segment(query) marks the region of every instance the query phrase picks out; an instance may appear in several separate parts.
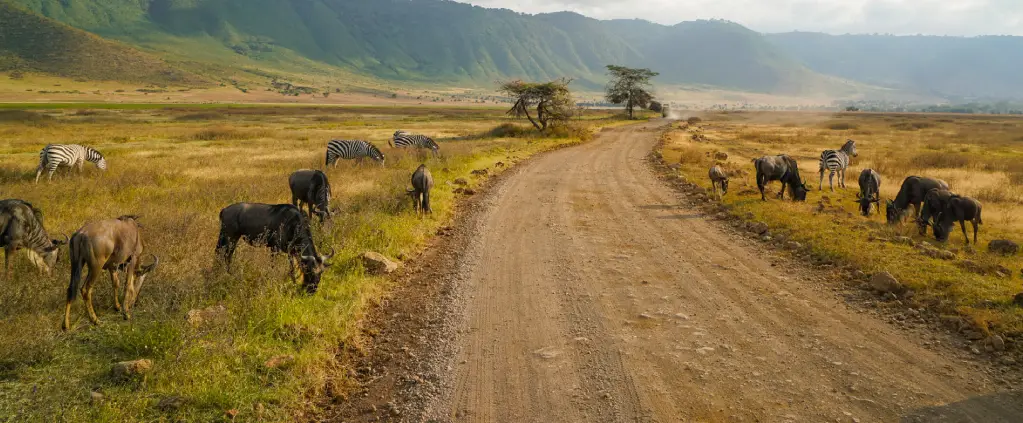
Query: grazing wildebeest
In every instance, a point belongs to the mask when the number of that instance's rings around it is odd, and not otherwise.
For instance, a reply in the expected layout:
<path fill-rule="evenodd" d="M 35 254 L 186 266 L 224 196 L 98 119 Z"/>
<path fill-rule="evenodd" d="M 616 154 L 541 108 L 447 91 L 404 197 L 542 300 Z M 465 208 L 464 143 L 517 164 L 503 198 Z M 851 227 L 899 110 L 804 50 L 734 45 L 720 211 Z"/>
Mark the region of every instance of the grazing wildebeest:
<path fill-rule="evenodd" d="M 72 301 L 81 293 L 90 319 L 94 324 L 100 324 L 93 307 L 93 294 L 94 284 L 102 270 L 108 270 L 113 286 L 115 310 L 122 311 L 125 319 L 131 319 L 131 309 L 136 300 L 147 275 L 158 266 L 159 260 L 154 254 L 154 262 L 149 265 L 141 265 L 143 246 L 137 216 L 122 216 L 116 219 L 103 220 L 87 224 L 80 229 L 71 237 L 70 246 L 71 275 L 68 290 L 63 327 L 65 331 L 70 329 L 70 313 Z M 119 269 L 126 272 L 126 283 L 123 307 L 119 301 L 120 290 Z M 87 267 L 88 273 L 83 285 L 82 274 Z"/>
<path fill-rule="evenodd" d="M 714 193 L 716 194 L 718 185 L 720 185 L 722 190 L 722 195 L 727 194 L 728 185 L 729 181 L 727 174 L 720 166 L 714 165 L 709 171 L 708 175 L 712 183 L 712 188 Z"/>
<path fill-rule="evenodd" d="M 310 220 L 314 214 L 318 216 L 321 223 L 332 214 L 329 208 L 329 204 L 331 197 L 331 188 L 326 175 L 322 171 L 316 170 L 305 169 L 294 172 L 289 178 L 289 184 L 292 195 L 292 204 L 296 206 L 301 210 L 304 204 L 308 209 L 308 214 Z"/>
<path fill-rule="evenodd" d="M 948 190 L 935 188 L 928 191 L 925 195 L 919 217 L 917 221 L 919 228 L 920 235 L 925 235 L 927 227 L 933 225 L 936 221 L 937 216 L 943 211 L 951 198 L 957 196 Z"/>
<path fill-rule="evenodd" d="M 425 164 L 421 164 L 413 174 L 411 180 L 413 188 L 406 193 L 412 197 L 414 208 L 418 213 L 421 212 L 425 214 L 432 214 L 432 209 L 430 203 L 430 191 L 434 184 L 432 176 Z"/>
<path fill-rule="evenodd" d="M 863 216 L 869 216 L 872 205 L 876 205 L 878 214 L 880 214 L 880 205 L 879 188 L 881 184 L 881 177 L 877 172 L 871 169 L 864 169 L 861 173 L 858 179 L 860 191 L 857 195 L 857 201 L 860 205 L 860 209 Z"/>
<path fill-rule="evenodd" d="M 55 265 L 59 255 L 59 247 L 67 243 L 66 240 L 49 239 L 42 220 L 42 213 L 28 202 L 16 199 L 0 200 L 0 247 L 3 247 L 5 254 L 5 265 L 4 276 L 9 277 L 12 270 L 12 255 L 21 248 L 26 250 L 32 263 L 43 273 L 49 274 Z"/>
<path fill-rule="evenodd" d="M 298 208 L 290 204 L 281 204 L 275 205 L 255 203 L 237 203 L 224 208 L 220 213 L 221 229 L 216 250 L 218 255 L 225 263 L 230 272 L 230 262 L 239 239 L 244 238 L 250 245 L 268 247 L 273 253 L 286 253 L 289 257 L 293 282 L 296 263 L 303 276 L 303 287 L 310 293 L 316 293 L 322 273 L 330 265 L 329 260 L 334 257 L 334 253 L 324 256 L 318 254 L 314 244 L 308 222 Z"/>
<path fill-rule="evenodd" d="M 909 176 L 904 181 L 895 199 L 886 201 L 886 219 L 889 224 L 895 224 L 900 222 L 909 206 L 912 205 L 914 209 L 914 219 L 918 218 L 920 213 L 920 208 L 926 194 L 929 190 L 937 188 L 948 190 L 948 184 L 943 181 L 935 179 L 916 176 Z"/>
<path fill-rule="evenodd" d="M 781 182 L 782 188 L 778 195 L 778 197 L 783 199 L 786 186 L 791 190 L 791 195 L 795 201 L 805 201 L 808 189 L 799 175 L 797 161 L 786 155 L 778 155 L 776 156 L 765 156 L 754 160 L 757 184 L 762 196 L 762 200 L 766 202 L 765 191 L 766 184 L 771 181 L 777 180 Z"/>
<path fill-rule="evenodd" d="M 838 150 L 826 150 L 822 152 L 819 164 L 820 182 L 819 190 L 823 190 L 823 179 L 825 170 L 830 171 L 829 176 L 829 186 L 834 193 L 834 187 L 833 180 L 836 172 L 840 174 L 840 187 L 845 188 L 845 173 L 849 164 L 850 156 L 855 157 L 858 155 L 854 140 L 849 140 Z"/>
<path fill-rule="evenodd" d="M 983 223 L 981 215 L 982 209 L 982 205 L 976 200 L 970 197 L 958 196 L 952 196 L 947 202 L 943 211 L 936 216 L 933 228 L 936 239 L 941 242 L 947 241 L 952 230 L 953 226 L 956 221 L 960 223 L 966 244 L 969 245 L 969 237 L 966 230 L 965 222 L 970 221 L 972 225 L 974 234 L 974 244 L 977 244 L 978 226 Z"/>

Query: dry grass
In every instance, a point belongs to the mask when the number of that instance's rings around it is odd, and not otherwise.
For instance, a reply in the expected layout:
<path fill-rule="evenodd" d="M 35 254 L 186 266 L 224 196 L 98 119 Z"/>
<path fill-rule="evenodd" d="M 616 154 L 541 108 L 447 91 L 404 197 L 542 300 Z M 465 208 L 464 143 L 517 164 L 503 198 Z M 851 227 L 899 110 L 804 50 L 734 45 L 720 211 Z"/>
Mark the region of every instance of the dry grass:
<path fill-rule="evenodd" d="M 388 280 L 366 276 L 356 256 L 370 249 L 397 258 L 413 258 L 436 229 L 451 219 L 456 195 L 444 181 L 470 176 L 471 170 L 513 163 L 532 154 L 579 140 L 572 136 L 528 139 L 481 137 L 452 142 L 455 137 L 477 135 L 509 121 L 500 110 L 357 108 L 223 108 L 214 110 L 180 107 L 110 110 L 98 113 L 70 109 L 4 113 L 5 118 L 25 118 L 29 124 L 0 126 L 0 184 L 5 198 L 22 198 L 42 209 L 50 234 L 71 234 L 86 222 L 129 214 L 141 215 L 146 249 L 162 257 L 160 268 L 145 282 L 133 320 L 125 323 L 113 310 L 108 278 L 100 277 L 95 301 L 103 326 L 93 327 L 84 316 L 81 301 L 73 304 L 73 331 L 64 335 L 59 329 L 69 275 L 66 251 L 53 277 L 39 276 L 20 253 L 15 260 L 15 277 L 3 281 L 0 293 L 0 415 L 12 421 L 218 421 L 227 409 L 239 410 L 238 420 L 256 421 L 255 408 L 263 407 L 262 421 L 294 421 L 311 411 L 311 403 L 329 393 L 342 396 L 347 380 L 345 364 L 336 361 L 337 347 L 356 341 L 359 316 L 387 291 Z M 238 248 L 236 274 L 228 274 L 214 264 L 213 253 L 219 226 L 217 215 L 221 208 L 238 201 L 277 203 L 290 201 L 286 177 L 297 168 L 322 168 L 325 144 L 334 137 L 369 139 L 387 154 L 387 167 L 345 165 L 327 170 L 341 215 L 325 225 L 314 224 L 314 240 L 321 249 L 337 248 L 338 257 L 315 296 L 304 296 L 287 276 L 287 260 L 247 246 Z M 410 174 L 419 163 L 417 155 L 389 149 L 386 141 L 397 128 L 434 135 L 441 144 L 442 157 L 425 159 L 438 183 L 433 196 L 435 215 L 425 219 L 415 217 L 404 193 Z M 66 176 L 62 170 L 52 183 L 32 184 L 39 149 L 49 142 L 73 142 L 92 145 L 106 154 L 110 169 L 104 173 L 87 164 L 85 174 Z M 118 382 L 107 376 L 112 362 L 150 357 L 156 365 L 144 381 Z M 188 310 L 223 304 L 229 313 L 227 319 L 194 329 L 184 322 Z M 262 363 L 277 355 L 294 355 L 294 365 L 271 370 Z M 180 397 L 185 405 L 176 410 L 157 406 L 162 399 Z M 104 126 L 80 121 L 84 118 L 117 118 Z M 105 400 L 90 404 L 90 391 L 103 393 Z M 610 124 L 591 114 L 589 125 Z M 34 125 L 40 116 L 49 116 L 47 125 Z"/>
<path fill-rule="evenodd" d="M 746 175 L 732 179 L 733 188 L 723 201 L 733 206 L 736 213 L 751 213 L 755 218 L 792 233 L 794 239 L 812 245 L 816 255 L 829 260 L 853 264 L 869 272 L 888 270 L 918 292 L 917 301 L 945 312 L 961 313 L 970 319 L 982 322 L 980 329 L 1018 334 L 1023 332 L 1023 308 L 1011 304 L 1013 296 L 1021 291 L 1020 274 L 1023 262 L 1020 257 L 1003 258 L 986 253 L 986 242 L 1001 238 L 1023 241 L 1023 220 L 1018 218 L 1023 208 L 1023 153 L 1018 132 L 1023 120 L 1015 117 L 979 116 L 943 116 L 912 114 L 747 113 L 741 120 L 725 120 L 714 114 L 706 115 L 701 129 L 706 141 L 694 142 L 688 132 L 676 130 L 668 134 L 663 153 L 670 164 L 684 158 L 682 172 L 709 187 L 705 174 L 712 163 L 700 158 L 719 150 L 730 154 L 725 168 L 747 170 Z M 882 175 L 881 197 L 888 200 L 896 195 L 904 178 L 911 175 L 930 176 L 948 181 L 955 192 L 976 198 L 984 203 L 984 221 L 980 233 L 980 245 L 974 254 L 962 249 L 963 235 L 957 231 L 943 248 L 960 251 L 957 260 L 948 262 L 926 257 L 910 247 L 867 241 L 870 233 L 878 237 L 908 236 L 935 244 L 933 237 L 920 237 L 911 223 L 889 228 L 881 216 L 861 217 L 856 210 L 857 176 L 863 168 L 872 168 Z M 787 153 L 799 161 L 802 174 L 812 189 L 807 203 L 760 202 L 750 161 L 761 155 Z M 848 137 L 856 140 L 860 155 L 853 159 L 845 181 L 850 188 L 830 193 L 826 174 L 819 194 L 818 158 L 821 150 L 839 148 Z M 1012 278 L 973 274 L 957 265 L 965 260 L 1012 269 Z"/>

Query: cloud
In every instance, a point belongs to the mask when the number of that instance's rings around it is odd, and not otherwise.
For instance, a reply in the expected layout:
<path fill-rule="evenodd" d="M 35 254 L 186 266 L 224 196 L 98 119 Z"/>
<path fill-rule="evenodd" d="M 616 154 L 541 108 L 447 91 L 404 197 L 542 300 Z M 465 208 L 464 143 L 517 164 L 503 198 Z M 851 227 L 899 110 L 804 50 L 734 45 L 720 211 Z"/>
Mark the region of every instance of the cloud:
<path fill-rule="evenodd" d="M 879 33 L 945 35 L 1023 35 L 1023 0 L 654 0 L 634 1 L 612 0 L 458 0 L 486 7 L 505 8 L 527 13 L 543 13 L 569 10 L 598 19 L 638 18 L 666 24 L 699 19 L 727 19 L 762 32 L 813 31 L 836 34 L 851 33 Z"/>

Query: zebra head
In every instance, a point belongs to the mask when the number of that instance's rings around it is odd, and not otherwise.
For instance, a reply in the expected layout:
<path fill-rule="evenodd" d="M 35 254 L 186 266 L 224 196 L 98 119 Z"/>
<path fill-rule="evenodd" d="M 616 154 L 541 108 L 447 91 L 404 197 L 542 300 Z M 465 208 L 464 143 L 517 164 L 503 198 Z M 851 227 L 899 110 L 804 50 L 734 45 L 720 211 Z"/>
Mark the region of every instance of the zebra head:
<path fill-rule="evenodd" d="M 840 150 L 844 152 L 848 155 L 857 158 L 858 154 L 854 140 L 849 139 L 843 146 Z"/>
<path fill-rule="evenodd" d="M 409 134 L 409 133 L 403 130 L 395 130 L 397 131 L 393 134 L 393 138 L 396 139 Z"/>
<path fill-rule="evenodd" d="M 97 168 L 104 171 L 107 170 L 107 162 L 104 157 L 101 156 L 97 162 L 96 163 Z"/>
<path fill-rule="evenodd" d="M 369 149 L 368 153 L 369 157 L 376 161 L 380 162 L 381 166 L 384 166 L 385 162 L 385 157 L 383 153 L 375 146 L 369 143 Z"/>

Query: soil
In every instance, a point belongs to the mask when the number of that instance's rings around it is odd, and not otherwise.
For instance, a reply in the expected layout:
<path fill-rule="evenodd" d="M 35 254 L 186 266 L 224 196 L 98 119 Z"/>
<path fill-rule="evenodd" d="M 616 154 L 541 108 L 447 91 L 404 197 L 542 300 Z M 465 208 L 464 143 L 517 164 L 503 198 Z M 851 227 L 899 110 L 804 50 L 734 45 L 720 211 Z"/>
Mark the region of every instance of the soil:
<path fill-rule="evenodd" d="M 954 336 L 893 320 L 851 298 L 834 275 L 795 261 L 679 199 L 679 194 L 662 182 L 647 161 L 662 122 L 606 130 L 592 142 L 530 159 L 492 180 L 483 192 L 464 203 L 457 223 L 441 231 L 434 245 L 407 270 L 392 297 L 375 310 L 365 330 L 371 340 L 356 369 L 362 385 L 322 418 L 329 421 L 612 422 L 834 422 L 1023 422 L 1023 395 L 1012 387 L 1018 375 L 971 358 Z"/>

